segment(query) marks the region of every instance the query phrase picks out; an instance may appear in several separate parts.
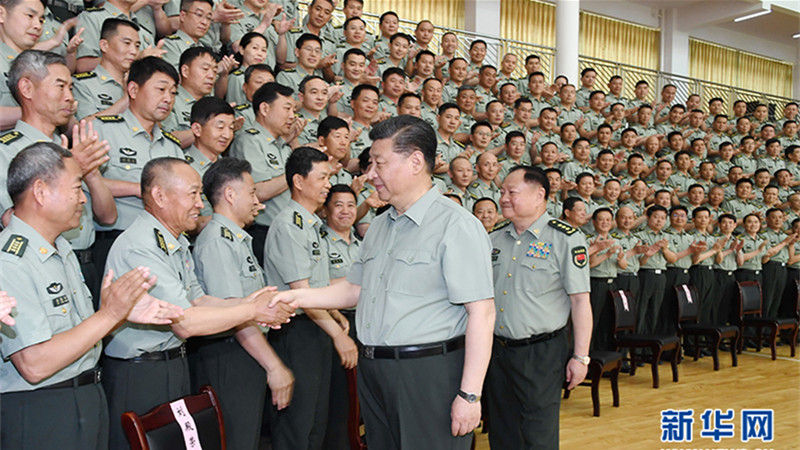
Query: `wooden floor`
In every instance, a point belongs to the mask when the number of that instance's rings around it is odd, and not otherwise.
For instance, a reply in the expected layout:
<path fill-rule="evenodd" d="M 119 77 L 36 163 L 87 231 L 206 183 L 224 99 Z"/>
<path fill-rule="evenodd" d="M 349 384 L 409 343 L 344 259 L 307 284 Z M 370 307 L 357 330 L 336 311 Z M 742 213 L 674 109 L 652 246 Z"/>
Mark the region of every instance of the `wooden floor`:
<path fill-rule="evenodd" d="M 609 380 L 602 379 L 600 392 L 601 417 L 592 417 L 590 387 L 579 386 L 561 406 L 560 436 L 561 448 L 586 450 L 603 449 L 728 449 L 800 449 L 800 357 L 790 358 L 789 346 L 780 346 L 777 361 L 771 361 L 769 348 L 758 353 L 746 352 L 739 356 L 739 367 L 730 366 L 730 354 L 720 355 L 720 371 L 713 371 L 711 358 L 703 358 L 696 362 L 688 357 L 679 366 L 679 383 L 673 383 L 669 364 L 665 363 L 660 366 L 661 387 L 653 390 L 649 366 L 632 377 L 620 373 L 620 408 L 613 408 Z M 661 411 L 667 409 L 679 410 L 694 409 L 694 423 L 693 428 L 694 438 L 691 443 L 661 443 Z M 741 442 L 741 409 L 774 409 L 774 440 L 770 444 L 759 441 Z M 699 438 L 702 427 L 701 413 L 707 408 L 734 409 L 735 438 L 723 438 L 718 444 L 709 438 Z M 490 449 L 486 434 L 478 434 L 477 450 Z"/>

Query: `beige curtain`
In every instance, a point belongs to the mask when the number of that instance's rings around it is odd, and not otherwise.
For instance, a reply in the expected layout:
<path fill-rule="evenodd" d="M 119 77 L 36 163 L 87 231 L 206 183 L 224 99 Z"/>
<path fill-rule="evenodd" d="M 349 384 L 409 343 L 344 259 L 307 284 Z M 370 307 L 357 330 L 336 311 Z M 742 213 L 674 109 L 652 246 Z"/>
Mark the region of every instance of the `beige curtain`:
<path fill-rule="evenodd" d="M 394 11 L 402 19 L 416 22 L 427 19 L 437 26 L 458 29 L 465 29 L 465 23 L 464 19 L 465 13 L 464 0 L 432 0 L 428 1 L 418 0 L 366 0 L 364 6 L 364 12 L 380 15 L 387 11 Z"/>
<path fill-rule="evenodd" d="M 579 50 L 581 55 L 655 70 L 659 69 L 659 45 L 660 33 L 658 29 L 638 25 L 582 11 L 580 21 L 580 42 Z"/>
<path fill-rule="evenodd" d="M 555 5 L 537 1 L 525 0 L 501 0 L 501 36 L 508 39 L 539 45 L 551 47 L 555 46 Z"/>
<path fill-rule="evenodd" d="M 792 97 L 792 64 L 767 58 L 727 47 L 694 39 L 690 39 L 690 76 L 722 84 L 778 96 Z"/>

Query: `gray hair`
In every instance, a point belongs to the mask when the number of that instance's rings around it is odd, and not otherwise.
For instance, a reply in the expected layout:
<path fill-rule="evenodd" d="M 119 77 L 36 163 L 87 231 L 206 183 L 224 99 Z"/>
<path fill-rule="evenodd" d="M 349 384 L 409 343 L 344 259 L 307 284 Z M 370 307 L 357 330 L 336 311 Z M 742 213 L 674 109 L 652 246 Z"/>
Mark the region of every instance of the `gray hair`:
<path fill-rule="evenodd" d="M 11 65 L 8 75 L 7 83 L 11 93 L 15 100 L 20 104 L 20 99 L 18 93 L 18 84 L 21 78 L 27 78 L 33 81 L 38 82 L 47 77 L 49 72 L 47 67 L 54 64 L 68 65 L 64 57 L 55 53 L 45 51 L 33 50 L 25 50 L 17 56 Z"/>
<path fill-rule="evenodd" d="M 37 142 L 26 147 L 12 159 L 8 168 L 7 191 L 13 202 L 16 205 L 25 191 L 38 179 L 48 183 L 57 178 L 65 168 L 63 158 L 72 157 L 72 153 L 59 145 L 51 142 Z"/>

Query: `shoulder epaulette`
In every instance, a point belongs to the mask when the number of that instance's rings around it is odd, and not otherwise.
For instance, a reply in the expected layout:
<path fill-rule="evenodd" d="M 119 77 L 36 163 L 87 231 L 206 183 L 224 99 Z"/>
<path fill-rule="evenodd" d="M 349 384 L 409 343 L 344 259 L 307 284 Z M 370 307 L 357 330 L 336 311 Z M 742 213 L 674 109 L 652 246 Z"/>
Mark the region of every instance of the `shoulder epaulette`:
<path fill-rule="evenodd" d="M 96 72 L 92 71 L 89 71 L 85 72 L 77 73 L 73 74 L 73 77 L 80 80 L 81 79 L 86 79 L 93 78 L 97 76 Z"/>
<path fill-rule="evenodd" d="M 467 194 L 474 199 L 477 200 L 479 199 L 478 196 L 471 192 L 468 192 Z"/>
<path fill-rule="evenodd" d="M 616 239 L 622 239 L 624 236 L 616 232 L 612 232 L 611 235 L 613 237 Z"/>
<path fill-rule="evenodd" d="M 507 219 L 503 221 L 495 225 L 495 226 L 489 233 L 497 231 L 510 225 L 512 223 Z"/>
<path fill-rule="evenodd" d="M 510 126 L 511 124 L 511 122 L 504 122 L 499 125 L 499 127 L 504 129 Z"/>
<path fill-rule="evenodd" d="M 325 230 L 321 230 L 320 233 L 319 232 L 321 238 L 325 238 L 328 234 L 329 233 Z"/>
<path fill-rule="evenodd" d="M 256 135 L 260 133 L 260 131 L 254 128 L 250 128 L 245 130 L 248 133 L 254 135 Z"/>
<path fill-rule="evenodd" d="M 474 183 L 469 187 L 476 188 L 477 188 L 481 185 L 477 182 L 476 182 Z"/>
<path fill-rule="evenodd" d="M 93 7 L 85 9 L 85 11 L 89 12 L 93 12 L 105 10 L 103 6 L 99 6 L 97 7 Z"/>
<path fill-rule="evenodd" d="M 298 228 L 303 229 L 303 221 L 302 217 L 299 213 L 295 211 L 293 215 L 293 222 Z"/>
<path fill-rule="evenodd" d="M 154 228 L 154 233 L 156 241 L 158 248 L 162 250 L 165 254 L 169 255 L 169 252 L 164 237 L 160 231 L 156 228 Z"/>
<path fill-rule="evenodd" d="M 228 228 L 224 226 L 220 226 L 221 237 L 227 239 L 234 242 L 234 238 L 232 233 Z"/>
<path fill-rule="evenodd" d="M 289 30 L 289 32 L 294 33 L 301 33 L 303 31 L 302 28 L 293 28 Z"/>
<path fill-rule="evenodd" d="M 570 235 L 577 233 L 578 229 L 556 219 L 553 219 L 548 222 L 549 226 L 565 234 Z"/>
<path fill-rule="evenodd" d="M 3 144 L 7 145 L 17 140 L 23 136 L 22 132 L 14 130 L 15 131 L 10 131 L 0 136 L 0 140 Z"/>
<path fill-rule="evenodd" d="M 237 69 L 230 74 L 235 75 L 240 75 L 244 74 L 244 71 L 240 69 Z"/>
<path fill-rule="evenodd" d="M 294 115 L 297 118 L 301 118 L 303 117 L 301 113 L 299 112 L 295 112 Z"/>
<path fill-rule="evenodd" d="M 376 61 L 376 64 L 380 65 L 381 64 L 385 64 L 386 62 L 386 60 L 385 59 L 381 59 Z"/>
<path fill-rule="evenodd" d="M 17 234 L 13 234 L 5 244 L 2 249 L 3 252 L 11 254 L 19 257 L 23 256 L 28 244 L 28 238 Z"/>
<path fill-rule="evenodd" d="M 333 28 L 336 29 L 342 29 L 343 27 L 343 25 L 334 25 Z"/>
<path fill-rule="evenodd" d="M 283 69 L 282 72 L 289 73 L 297 72 L 296 71 L 296 69 L 292 68 L 286 68 L 288 69 Z"/>
<path fill-rule="evenodd" d="M 251 107 L 251 104 L 249 103 L 242 103 L 242 104 L 235 106 L 234 109 L 238 111 L 241 111 Z"/>
<path fill-rule="evenodd" d="M 109 123 L 117 122 L 121 122 L 125 120 L 124 119 L 121 115 L 103 115 L 99 116 L 95 117 L 102 122 Z"/>
<path fill-rule="evenodd" d="M 466 144 L 463 143 L 459 141 L 453 141 L 457 144 L 456 145 L 462 148 L 466 148 Z"/>
<path fill-rule="evenodd" d="M 336 47 L 337 49 L 342 48 L 346 48 L 346 44 L 337 44 Z"/>
<path fill-rule="evenodd" d="M 179 146 L 181 146 L 181 141 L 175 136 L 168 132 L 162 132 L 162 133 L 165 137 L 173 142 Z"/>
<path fill-rule="evenodd" d="M 498 163 L 503 162 L 507 160 L 507 157 L 505 156 L 498 158 Z"/>
<path fill-rule="evenodd" d="M 165 39 L 174 40 L 179 40 L 181 39 L 179 35 L 174 34 L 172 35 L 165 36 Z"/>

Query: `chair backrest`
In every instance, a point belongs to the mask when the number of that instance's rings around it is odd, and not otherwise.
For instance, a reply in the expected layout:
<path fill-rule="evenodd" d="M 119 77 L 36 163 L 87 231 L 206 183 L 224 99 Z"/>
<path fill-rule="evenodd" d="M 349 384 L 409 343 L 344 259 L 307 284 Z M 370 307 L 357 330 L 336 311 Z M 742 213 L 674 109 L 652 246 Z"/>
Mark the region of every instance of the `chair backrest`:
<path fill-rule="evenodd" d="M 794 309 L 792 310 L 795 314 L 795 320 L 796 318 L 799 322 L 800 320 L 800 279 L 795 279 L 796 290 L 796 294 L 794 298 L 795 303 L 794 304 Z"/>
<path fill-rule="evenodd" d="M 636 303 L 634 297 L 629 291 L 619 290 L 611 291 L 611 295 L 613 300 L 613 304 L 615 320 L 614 327 L 614 334 L 620 331 L 635 331 L 636 322 Z"/>
<path fill-rule="evenodd" d="M 697 322 L 699 318 L 700 304 L 700 300 L 696 289 L 693 285 L 685 284 L 674 286 L 676 294 L 678 310 L 677 320 L 679 324 L 683 322 Z"/>
<path fill-rule="evenodd" d="M 759 283 L 754 281 L 745 281 L 743 282 L 737 282 L 740 300 L 739 305 L 739 310 L 740 316 L 761 314 L 762 302 L 761 288 Z"/>
<path fill-rule="evenodd" d="M 204 450 L 226 450 L 223 418 L 217 397 L 211 386 L 202 386 L 200 394 L 183 397 L 174 401 L 157 406 L 141 416 L 131 412 L 124 413 L 121 418 L 123 427 L 133 450 L 168 450 L 200 448 Z"/>

